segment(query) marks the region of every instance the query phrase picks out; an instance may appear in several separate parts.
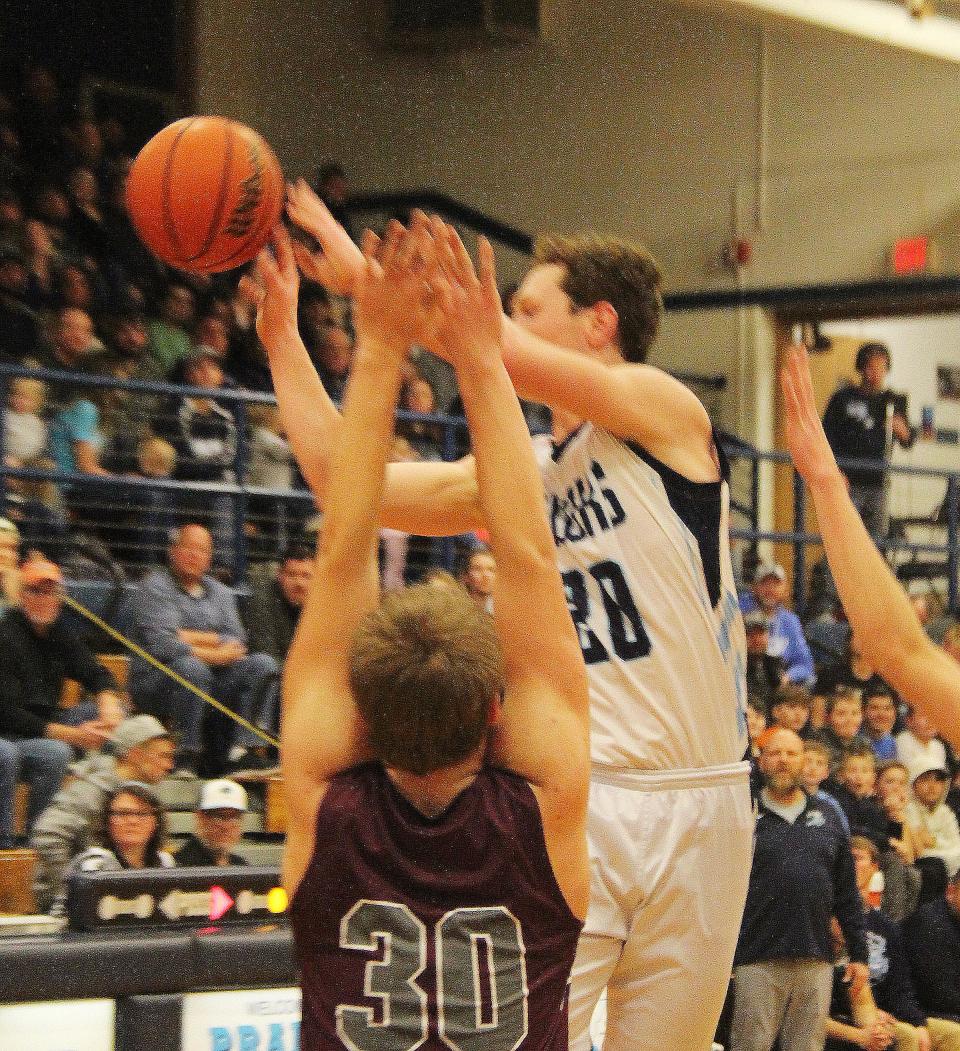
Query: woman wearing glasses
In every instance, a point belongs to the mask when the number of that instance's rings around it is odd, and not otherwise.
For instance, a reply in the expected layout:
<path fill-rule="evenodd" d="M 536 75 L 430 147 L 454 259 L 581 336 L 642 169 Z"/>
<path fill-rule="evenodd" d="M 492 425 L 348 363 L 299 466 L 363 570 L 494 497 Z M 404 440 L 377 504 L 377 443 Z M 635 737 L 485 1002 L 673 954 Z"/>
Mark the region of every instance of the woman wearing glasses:
<path fill-rule="evenodd" d="M 96 844 L 74 858 L 67 873 L 65 887 L 74 873 L 81 872 L 174 867 L 176 863 L 172 855 L 161 847 L 166 839 L 166 819 L 162 804 L 152 788 L 143 782 L 127 781 L 122 783 L 106 798 L 99 828 L 95 834 Z M 66 896 L 64 892 L 51 910 L 55 914 L 63 914 Z"/>

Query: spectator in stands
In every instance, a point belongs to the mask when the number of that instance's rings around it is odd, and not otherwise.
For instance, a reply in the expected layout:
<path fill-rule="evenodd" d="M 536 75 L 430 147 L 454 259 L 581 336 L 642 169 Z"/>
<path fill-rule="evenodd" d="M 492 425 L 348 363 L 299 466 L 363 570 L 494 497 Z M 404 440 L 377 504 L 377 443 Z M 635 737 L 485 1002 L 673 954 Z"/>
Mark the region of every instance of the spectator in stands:
<path fill-rule="evenodd" d="M 246 411 L 251 427 L 249 468 L 246 482 L 251 486 L 286 491 L 294 487 L 296 468 L 292 451 L 286 439 L 278 407 L 270 404 L 249 404 Z M 296 530 L 302 515 L 297 513 L 300 507 L 276 497 L 252 496 L 249 501 L 250 518 L 255 526 L 259 537 L 280 543 L 280 550 L 292 526 Z"/>
<path fill-rule="evenodd" d="M 855 836 L 851 841 L 859 888 L 864 905 L 870 952 L 869 959 L 870 985 L 876 1007 L 888 1017 L 891 1035 L 898 1051 L 960 1051 L 960 1025 L 952 1021 L 928 1016 L 919 1003 L 910 969 L 903 937 L 896 923 L 874 904 L 871 887 L 880 869 L 875 845 L 869 840 Z M 837 1047 L 870 1047 L 863 1034 L 849 1033 L 846 1040 Z M 841 1002 L 848 1000 L 845 989 L 841 986 L 835 990 Z"/>
<path fill-rule="evenodd" d="M 150 321 L 147 327 L 150 351 L 161 373 L 165 376 L 170 374 L 179 361 L 188 357 L 193 349 L 189 333 L 194 321 L 195 299 L 193 291 L 186 284 L 172 283 L 167 289 L 161 302 L 159 318 Z"/>
<path fill-rule="evenodd" d="M 110 473 L 101 464 L 101 453 L 109 437 L 101 425 L 100 405 L 103 392 L 94 388 L 76 387 L 68 394 L 63 405 L 56 414 L 51 423 L 49 441 L 51 454 L 58 470 L 66 472 L 77 472 L 90 475 L 106 475 Z M 74 493 L 79 499 L 87 499 L 87 494 L 68 485 L 64 487 L 65 494 Z"/>
<path fill-rule="evenodd" d="M 350 195 L 349 185 L 344 167 L 340 162 L 328 162 L 319 168 L 313 185 L 318 195 L 326 205 L 336 220 L 353 240 L 356 240 L 348 206 Z"/>
<path fill-rule="evenodd" d="M 744 620 L 747 643 L 747 662 L 746 675 L 748 692 L 755 694 L 762 702 L 769 713 L 775 694 L 786 681 L 786 667 L 781 657 L 771 655 L 768 651 L 769 635 L 769 625 L 766 615 L 760 610 L 754 610 L 745 615 Z"/>
<path fill-rule="evenodd" d="M 324 388 L 333 400 L 339 403 L 342 400 L 353 356 L 353 341 L 348 333 L 342 328 L 336 325 L 330 325 L 323 330 L 322 341 L 316 346 L 317 362 L 317 371 Z"/>
<path fill-rule="evenodd" d="M 741 608 L 745 614 L 759 609 L 767 618 L 769 627 L 768 642 L 768 653 L 783 658 L 789 681 L 810 684 L 814 679 L 814 670 L 812 657 L 797 616 L 785 607 L 784 602 L 787 593 L 786 576 L 783 566 L 773 563 L 764 563 L 759 566 L 754 577 L 751 593 L 741 597 Z"/>
<path fill-rule="evenodd" d="M 816 733 L 816 738 L 827 746 L 831 754 L 831 773 L 836 770 L 845 751 L 854 745 L 865 745 L 869 747 L 870 743 L 861 732 L 863 717 L 862 703 L 859 694 L 853 690 L 841 687 L 828 698 L 827 713 L 827 725 Z"/>
<path fill-rule="evenodd" d="M 909 771 L 906 765 L 898 759 L 879 762 L 877 769 L 875 793 L 879 800 L 888 791 L 895 787 L 899 787 L 909 794 L 910 780 Z"/>
<path fill-rule="evenodd" d="M 67 370 L 73 372 L 86 370 L 91 352 L 99 348 L 94 325 L 88 312 L 76 308 L 65 307 L 58 310 L 54 316 L 51 329 L 52 341 L 49 348 L 43 348 L 26 362 L 44 368 Z M 56 406 L 56 391 L 52 391 L 53 399 Z"/>
<path fill-rule="evenodd" d="M 25 257 L 18 247 L 8 244 L 0 245 L 0 359 L 9 362 L 20 362 L 36 357 L 41 347 L 41 330 L 36 315 L 27 306 L 28 275 Z"/>
<path fill-rule="evenodd" d="M 290 646 L 314 571 L 314 553 L 305 543 L 297 542 L 288 548 L 276 575 L 268 578 L 260 577 L 252 582 L 252 593 L 246 608 L 246 621 L 251 649 L 272 656 L 281 670 Z"/>
<path fill-rule="evenodd" d="M 71 767 L 72 778 L 56 795 L 37 820 L 30 839 L 30 847 L 36 852 L 38 861 L 34 887 L 38 908 L 46 912 L 61 892 L 65 873 L 71 859 L 92 845 L 94 832 L 108 796 L 123 782 L 131 780 L 157 784 L 172 771 L 174 763 L 174 742 L 167 728 L 152 716 L 141 714 L 124 720 L 115 730 L 111 739 L 112 755 L 96 752 Z"/>
<path fill-rule="evenodd" d="M 896 741 L 892 733 L 897 717 L 897 706 L 891 689 L 879 680 L 870 684 L 863 694 L 864 708 L 864 715 L 862 731 L 869 740 L 878 762 L 897 758 Z"/>
<path fill-rule="evenodd" d="M 265 653 L 248 653 L 245 631 L 239 617 L 235 594 L 208 573 L 212 562 L 212 541 L 209 531 L 199 524 L 188 524 L 176 531 L 169 549 L 169 568 L 158 570 L 146 577 L 131 602 L 131 633 L 140 646 L 193 685 L 210 694 L 247 720 L 274 709 L 278 670 L 276 660 Z M 134 659 L 131 671 L 131 692 L 139 708 L 170 716 L 181 736 L 176 776 L 196 777 L 204 749 L 203 726 L 207 706 L 199 696 L 141 660 Z M 261 738 L 242 727 L 235 734 L 230 727 L 224 751 L 206 755 L 208 767 L 223 769 L 226 760 L 237 765 L 249 749 L 262 747 Z"/>
<path fill-rule="evenodd" d="M 915 830 L 914 835 L 919 851 L 919 862 L 932 858 L 939 858 L 943 863 L 948 877 L 952 877 L 960 868 L 960 829 L 956 816 L 944 801 L 950 778 L 946 769 L 935 761 L 931 761 L 913 773 L 913 798 L 907 803 L 907 815 Z M 924 871 L 928 871 L 926 866 L 921 865 Z"/>
<path fill-rule="evenodd" d="M 763 700 L 755 694 L 748 691 L 746 716 L 751 748 L 751 752 L 754 757 L 759 755 L 759 748 L 757 743 L 767 727 L 768 713 Z"/>
<path fill-rule="evenodd" d="M 27 273 L 26 303 L 33 311 L 42 311 L 50 308 L 53 302 L 54 279 L 57 268 L 60 264 L 60 258 L 46 225 L 40 219 L 32 218 L 25 222 L 25 248 L 24 257 Z"/>
<path fill-rule="evenodd" d="M 829 607 L 813 619 L 805 622 L 804 633 L 810 647 L 814 662 L 818 675 L 827 667 L 844 659 L 849 650 L 850 628 L 839 600 L 833 600 Z"/>
<path fill-rule="evenodd" d="M 944 894 L 918 908 L 903 926 L 905 946 L 915 990 L 922 1009 L 930 1016 L 960 1023 L 960 871 L 949 880 Z"/>
<path fill-rule="evenodd" d="M 462 576 L 463 584 L 474 601 L 488 611 L 492 612 L 493 593 L 496 579 L 496 564 L 492 551 L 483 544 L 469 553 Z"/>
<path fill-rule="evenodd" d="M 805 687 L 789 682 L 777 689 L 773 697 L 770 710 L 771 723 L 792 731 L 802 738 L 809 736 L 809 723 L 812 699 L 810 693 Z"/>
<path fill-rule="evenodd" d="M 873 666 L 862 655 L 859 644 L 855 637 L 851 635 L 848 650 L 841 659 L 825 667 L 817 677 L 814 694 L 827 698 L 840 687 L 857 690 L 863 695 L 864 691 L 884 682 L 876 674 Z"/>
<path fill-rule="evenodd" d="M 108 794 L 99 818 L 94 836 L 95 844 L 78 855 L 71 862 L 63 880 L 68 887 L 71 875 L 86 872 L 176 867 L 175 858 L 163 848 L 167 836 L 165 810 L 152 785 L 140 781 L 130 780 L 123 782 Z M 55 903 L 52 911 L 56 914 L 62 911 L 64 904 L 62 899 Z"/>
<path fill-rule="evenodd" d="M 907 421 L 907 399 L 905 395 L 886 389 L 885 384 L 891 365 L 890 351 L 883 343 L 869 342 L 862 345 L 857 354 L 856 367 L 860 375 L 859 383 L 845 386 L 833 394 L 824 413 L 823 424 L 828 442 L 838 458 L 874 460 L 877 467 L 844 469 L 851 498 L 869 532 L 876 540 L 886 534 L 885 467 L 893 440 L 906 449 L 913 445 L 917 434 Z"/>
<path fill-rule="evenodd" d="M 897 756 L 909 771 L 911 782 L 920 769 L 948 768 L 946 749 L 943 742 L 938 739 L 934 725 L 926 715 L 912 706 L 908 706 L 906 721 L 906 729 L 896 736 Z"/>
<path fill-rule="evenodd" d="M 47 425 L 40 415 L 43 406 L 45 387 L 42 382 L 28 377 L 16 377 L 10 381 L 8 406 L 4 416 L 4 458 L 8 466 L 22 466 L 24 462 L 46 453 L 48 438 Z"/>
<path fill-rule="evenodd" d="M 158 431 L 174 445 L 177 456 L 175 476 L 178 480 L 215 483 L 235 481 L 235 464 L 237 449 L 237 424 L 232 408 L 207 397 L 184 396 L 173 398 L 169 405 L 168 413 L 158 425 Z M 218 562 L 229 565 L 233 549 L 233 499 L 228 495 L 199 492 L 182 495 L 181 504 L 185 517 L 198 521 L 210 521 Z M 224 375 L 218 358 L 205 350 L 196 350 L 186 359 L 185 378 L 188 385 L 215 390 L 224 384 Z"/>
<path fill-rule="evenodd" d="M 55 483 L 49 479 L 20 479 L 11 477 L 6 480 L 7 514 L 20 531 L 22 547 L 25 552 L 38 551 L 51 561 L 59 562 L 68 531 L 68 526 L 59 492 Z M 46 456 L 25 461 L 22 466 L 26 469 L 51 472 L 56 470 L 56 464 Z"/>
<path fill-rule="evenodd" d="M 56 565 L 39 559 L 25 563 L 21 573 L 20 606 L 7 610 L 0 623 L 0 844 L 11 846 L 13 793 L 18 777 L 24 777 L 30 786 L 29 827 L 59 790 L 75 749 L 98 749 L 121 720 L 124 709 L 113 675 L 97 662 L 62 612 L 63 578 Z M 95 698 L 66 711 L 59 707 L 64 682 L 67 677 L 79 681 Z"/>
<path fill-rule="evenodd" d="M 0 614 L 10 608 L 19 604 L 20 588 L 20 533 L 15 523 L 7 518 L 0 518 Z"/>
<path fill-rule="evenodd" d="M 887 832 L 888 820 L 873 795 L 876 781 L 876 760 L 872 749 L 867 745 L 854 745 L 847 748 L 843 754 L 837 773 L 838 785 L 834 794 L 847 816 L 851 832 L 856 835 L 865 836 L 875 843 L 879 851 L 886 851 L 890 847 Z"/>
<path fill-rule="evenodd" d="M 845 812 L 836 798 L 824 785 L 835 789 L 836 785 L 830 779 L 830 751 L 824 744 L 815 740 L 805 740 L 803 744 L 803 764 L 801 774 L 802 787 L 808 796 L 833 808 L 845 830 L 849 834 L 849 821 Z"/>
<path fill-rule="evenodd" d="M 444 434 L 442 425 L 422 420 L 399 420 L 397 426 L 397 434 L 408 441 L 420 460 L 438 461 L 443 459 L 443 448 Z M 401 393 L 400 407 L 408 412 L 426 415 L 433 415 L 437 412 L 433 388 L 427 380 L 415 373 L 405 383 Z"/>
<path fill-rule="evenodd" d="M 795 733 L 777 728 L 766 738 L 760 760 L 765 782 L 759 803 L 755 852 L 734 970 L 734 1003 L 731 1036 L 731 1051 L 770 1051 L 779 1034 L 780 1051 L 806 1051 L 821 1046 L 830 998 L 832 979 L 831 915 L 838 917 L 852 957 L 846 973 L 856 994 L 868 979 L 864 919 L 847 835 L 833 808 L 807 796 L 802 787 L 803 743 Z"/>
<path fill-rule="evenodd" d="M 177 515 L 172 494 L 168 490 L 150 488 L 143 486 L 131 486 L 123 490 L 121 499 L 124 505 L 121 520 L 112 534 L 112 548 L 116 556 L 126 567 L 135 571 L 162 564 L 165 559 L 171 536 L 177 524 Z M 132 477 L 148 481 L 160 481 L 170 479 L 176 463 L 176 453 L 172 445 L 163 439 L 152 436 L 142 439 L 137 446 L 137 465 Z"/>
<path fill-rule="evenodd" d="M 247 865 L 246 859 L 233 850 L 241 839 L 243 818 L 249 808 L 247 794 L 243 787 L 234 781 L 226 779 L 207 781 L 203 786 L 195 813 L 196 830 L 175 854 L 177 866 L 212 866 Z"/>

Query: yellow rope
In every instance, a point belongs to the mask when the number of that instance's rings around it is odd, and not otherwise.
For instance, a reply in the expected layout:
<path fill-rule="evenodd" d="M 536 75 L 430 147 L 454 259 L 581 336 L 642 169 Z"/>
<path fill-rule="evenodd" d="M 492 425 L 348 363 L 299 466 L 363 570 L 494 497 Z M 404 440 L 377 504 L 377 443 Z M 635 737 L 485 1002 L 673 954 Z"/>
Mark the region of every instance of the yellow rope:
<path fill-rule="evenodd" d="M 268 744 L 279 748 L 279 741 L 267 732 L 253 725 L 216 699 L 155 658 L 67 594 L 63 596 L 66 604 L 121 644 L 128 650 L 147 662 L 204 701 L 233 720 L 245 729 L 255 734 Z"/>

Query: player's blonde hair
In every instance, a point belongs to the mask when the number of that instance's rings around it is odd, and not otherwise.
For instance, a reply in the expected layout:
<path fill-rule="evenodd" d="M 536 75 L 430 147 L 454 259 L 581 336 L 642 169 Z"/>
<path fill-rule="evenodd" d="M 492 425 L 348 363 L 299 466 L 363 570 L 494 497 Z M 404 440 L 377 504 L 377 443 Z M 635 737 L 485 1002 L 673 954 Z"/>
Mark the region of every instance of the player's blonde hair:
<path fill-rule="evenodd" d="M 538 238 L 535 245 L 536 264 L 556 264 L 566 270 L 560 286 L 576 307 L 585 308 L 605 301 L 612 305 L 618 315 L 618 344 L 626 361 L 640 363 L 645 361 L 650 348 L 658 335 L 663 313 L 662 275 L 658 265 L 647 249 L 640 245 L 592 235 L 568 237 L 551 235 Z"/>
<path fill-rule="evenodd" d="M 420 585 L 386 595 L 380 606 L 363 620 L 352 644 L 349 679 L 358 707 L 366 722 L 371 749 L 384 764 L 422 775 L 464 759 L 482 743 L 488 729 L 491 705 L 505 687 L 502 655 L 491 617 L 478 607 L 464 591 Z"/>

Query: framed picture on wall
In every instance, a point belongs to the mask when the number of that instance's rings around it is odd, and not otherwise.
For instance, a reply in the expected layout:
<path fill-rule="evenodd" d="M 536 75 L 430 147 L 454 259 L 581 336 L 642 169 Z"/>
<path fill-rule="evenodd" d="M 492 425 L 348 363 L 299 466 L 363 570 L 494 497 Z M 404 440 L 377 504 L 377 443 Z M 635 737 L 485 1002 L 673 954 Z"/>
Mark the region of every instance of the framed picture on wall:
<path fill-rule="evenodd" d="M 937 370 L 937 392 L 939 400 L 956 401 L 960 402 L 960 367 L 951 365 L 938 365 Z"/>

